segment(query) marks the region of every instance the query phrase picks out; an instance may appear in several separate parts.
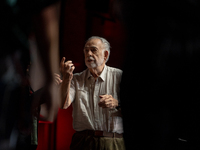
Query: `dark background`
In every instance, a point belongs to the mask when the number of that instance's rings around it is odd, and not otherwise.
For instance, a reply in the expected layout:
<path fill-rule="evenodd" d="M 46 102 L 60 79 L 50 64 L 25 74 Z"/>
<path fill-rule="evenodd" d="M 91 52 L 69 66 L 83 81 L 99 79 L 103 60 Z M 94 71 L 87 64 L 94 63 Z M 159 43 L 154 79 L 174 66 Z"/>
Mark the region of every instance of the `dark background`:
<path fill-rule="evenodd" d="M 199 99 L 200 83 L 199 77 L 200 73 L 199 67 L 200 63 L 200 34 L 199 1 L 187 0 L 180 1 L 176 0 L 160 1 L 131 1 L 125 0 L 123 3 L 124 21 L 127 32 L 126 55 L 124 64 L 121 90 L 122 108 L 124 123 L 124 136 L 127 148 L 128 149 L 178 150 L 196 150 L 200 148 L 199 140 L 200 128 L 200 103 Z"/>

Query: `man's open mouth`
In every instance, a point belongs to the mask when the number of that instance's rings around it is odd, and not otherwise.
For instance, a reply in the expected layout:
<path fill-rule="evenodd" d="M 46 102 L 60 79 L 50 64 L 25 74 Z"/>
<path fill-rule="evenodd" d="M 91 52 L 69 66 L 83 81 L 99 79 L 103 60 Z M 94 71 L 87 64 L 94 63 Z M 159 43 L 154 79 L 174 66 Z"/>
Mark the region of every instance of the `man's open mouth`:
<path fill-rule="evenodd" d="M 93 60 L 88 60 L 88 62 L 91 62 L 95 60 Z"/>

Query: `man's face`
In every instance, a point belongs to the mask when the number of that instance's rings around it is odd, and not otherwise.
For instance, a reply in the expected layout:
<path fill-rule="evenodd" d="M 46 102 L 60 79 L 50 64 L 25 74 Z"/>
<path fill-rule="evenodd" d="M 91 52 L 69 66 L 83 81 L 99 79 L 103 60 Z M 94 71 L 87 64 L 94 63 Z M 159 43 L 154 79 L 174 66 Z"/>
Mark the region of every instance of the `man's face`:
<path fill-rule="evenodd" d="M 102 65 L 105 62 L 104 57 L 104 46 L 100 39 L 93 39 L 89 40 L 85 45 L 84 50 L 85 59 L 85 63 L 88 68 L 95 68 Z"/>

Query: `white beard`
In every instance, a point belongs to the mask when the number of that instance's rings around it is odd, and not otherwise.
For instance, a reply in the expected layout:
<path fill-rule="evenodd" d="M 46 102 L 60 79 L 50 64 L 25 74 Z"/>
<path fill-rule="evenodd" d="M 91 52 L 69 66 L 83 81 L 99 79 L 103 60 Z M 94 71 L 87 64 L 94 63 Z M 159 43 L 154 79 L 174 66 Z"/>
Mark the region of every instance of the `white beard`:
<path fill-rule="evenodd" d="M 96 62 L 96 61 L 93 57 L 88 57 L 91 59 L 92 58 L 92 60 L 95 62 L 90 63 L 86 62 L 86 66 L 89 68 L 97 68 L 97 67 L 102 65 L 104 61 L 104 60 L 103 56 L 99 61 L 100 62 Z"/>
<path fill-rule="evenodd" d="M 94 63 L 86 63 L 86 66 L 89 68 L 96 68 L 97 66 L 97 64 L 93 62 Z"/>

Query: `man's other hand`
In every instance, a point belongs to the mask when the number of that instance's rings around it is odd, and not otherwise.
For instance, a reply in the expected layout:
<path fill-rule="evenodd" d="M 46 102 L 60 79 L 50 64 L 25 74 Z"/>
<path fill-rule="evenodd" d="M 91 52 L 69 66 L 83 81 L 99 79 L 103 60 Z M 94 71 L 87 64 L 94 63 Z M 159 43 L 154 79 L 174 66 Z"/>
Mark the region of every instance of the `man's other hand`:
<path fill-rule="evenodd" d="M 118 106 L 118 100 L 115 99 L 111 96 L 113 95 L 101 95 L 99 96 L 100 98 L 100 102 L 98 103 L 99 107 L 105 108 L 109 108 L 112 109 Z"/>
<path fill-rule="evenodd" d="M 54 72 L 54 77 L 55 83 L 56 85 L 60 85 L 62 83 L 61 76 L 59 74 L 55 73 Z"/>

